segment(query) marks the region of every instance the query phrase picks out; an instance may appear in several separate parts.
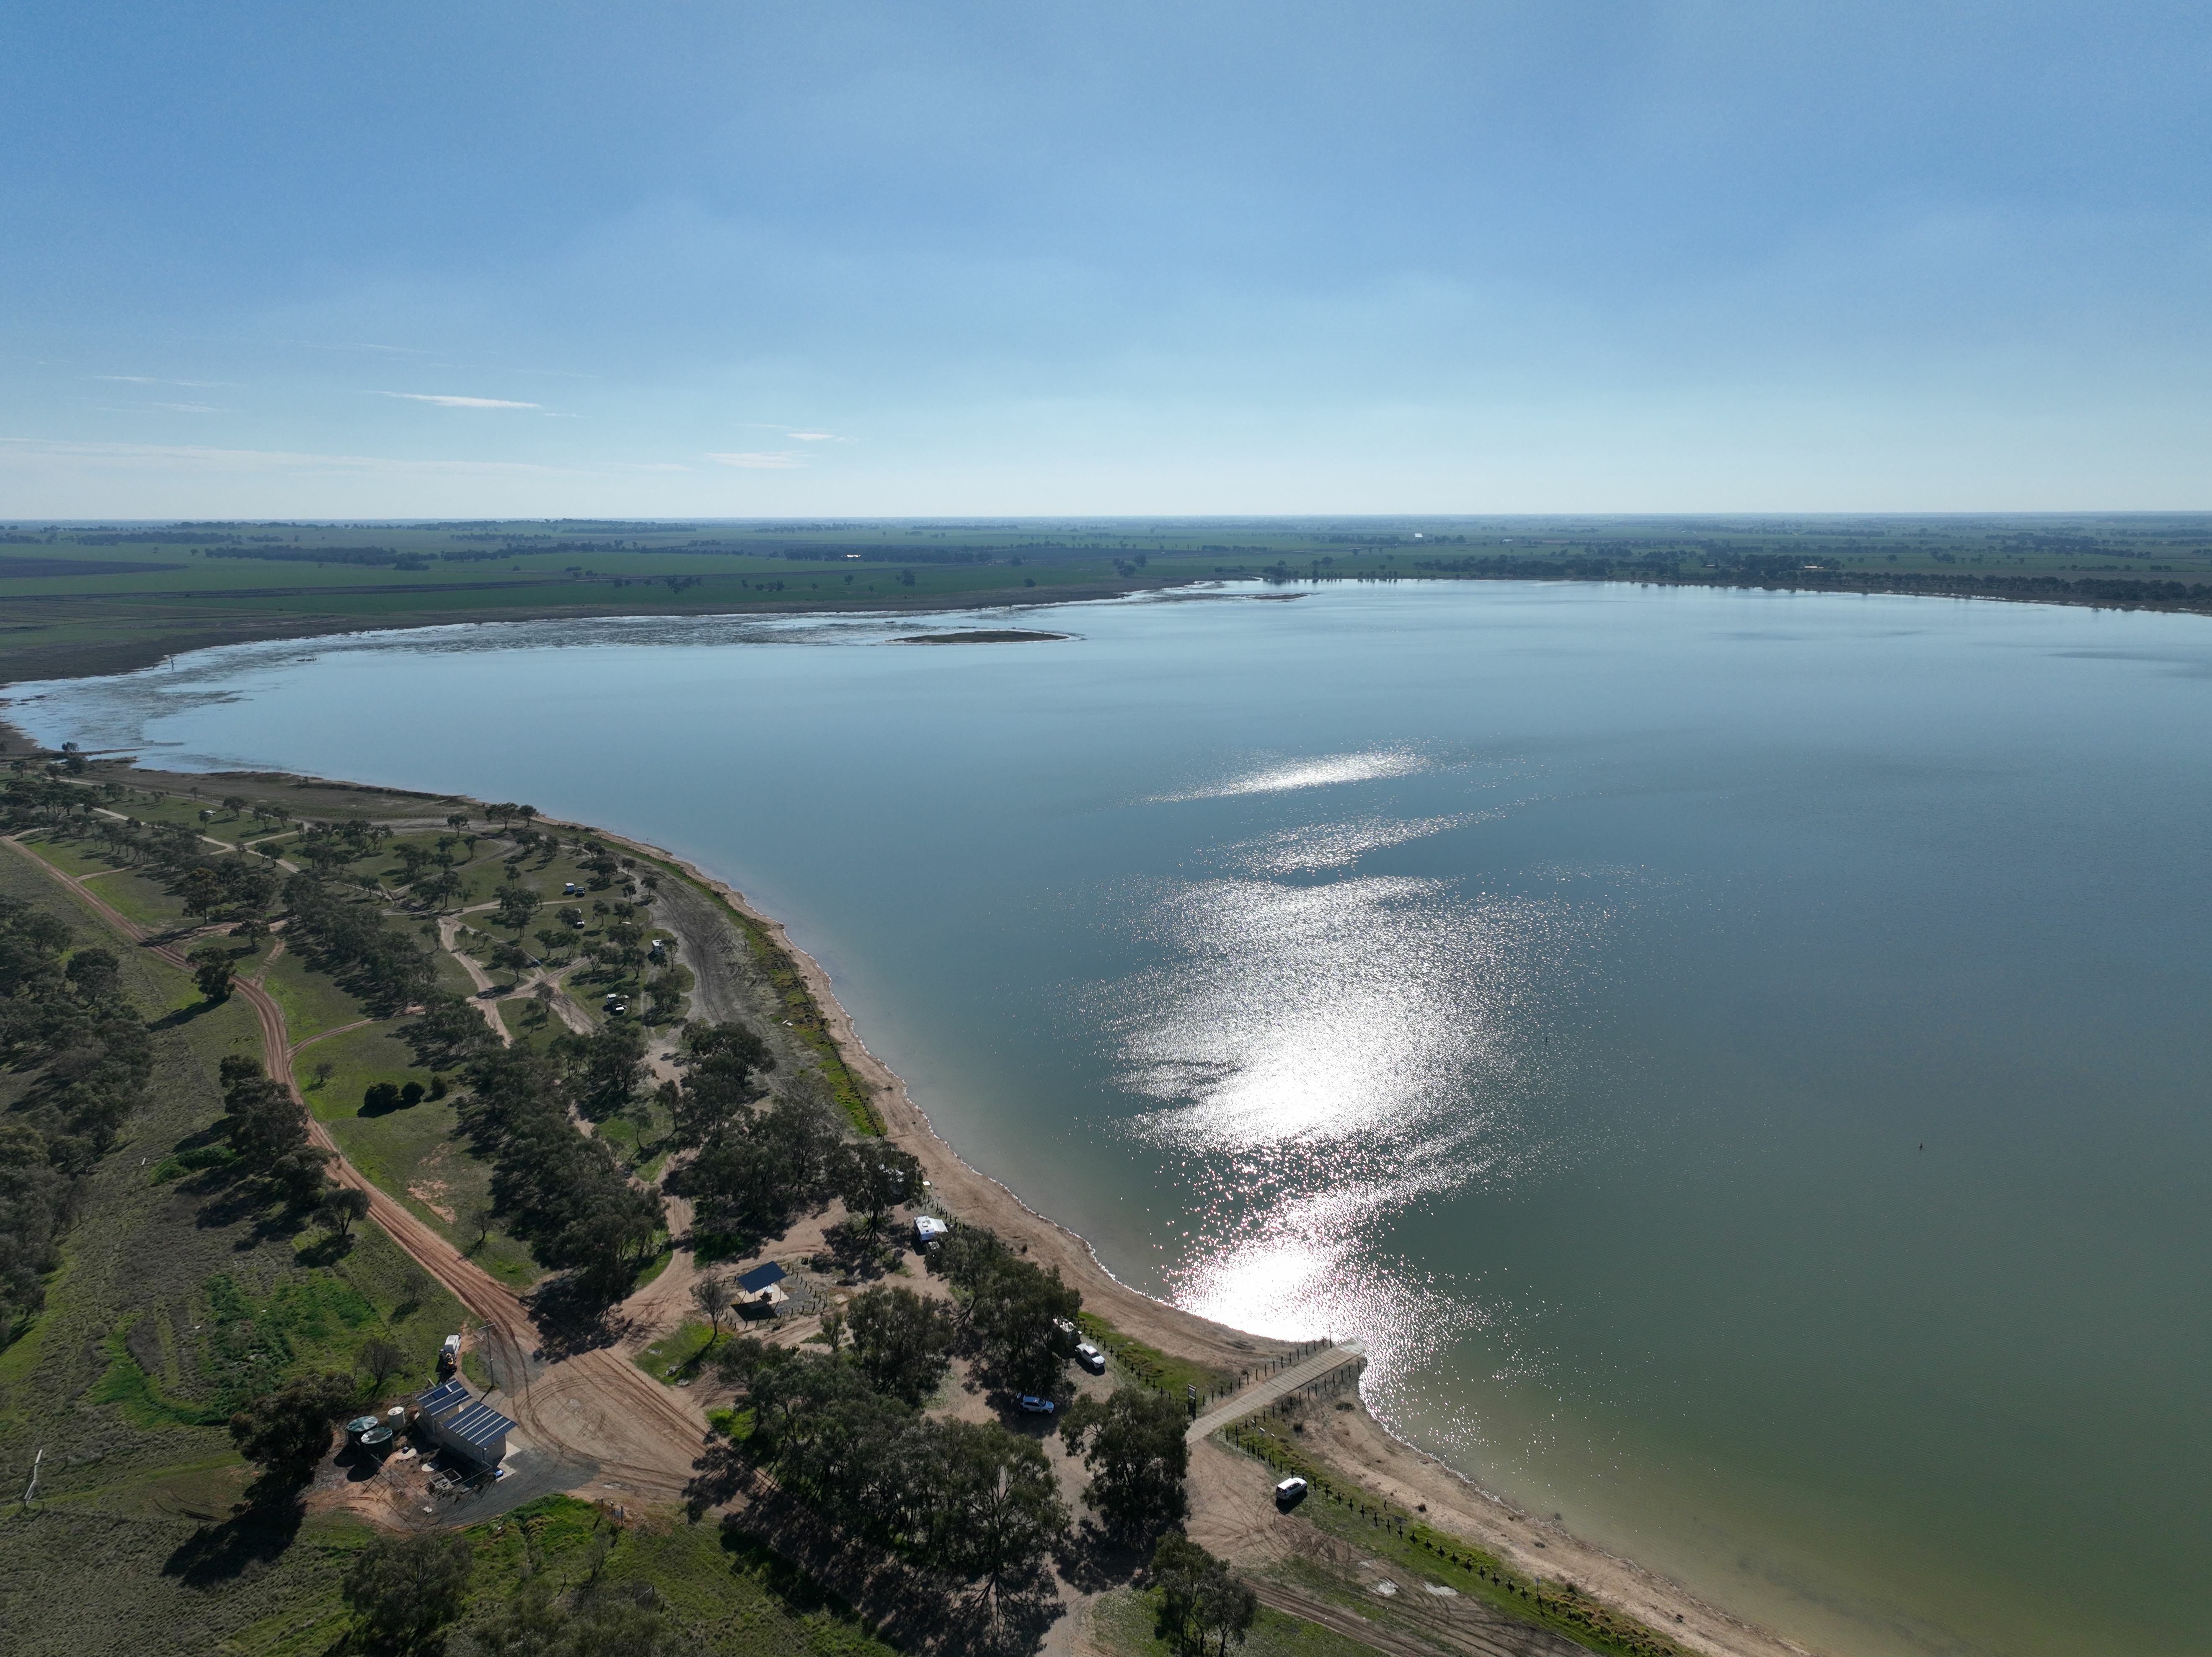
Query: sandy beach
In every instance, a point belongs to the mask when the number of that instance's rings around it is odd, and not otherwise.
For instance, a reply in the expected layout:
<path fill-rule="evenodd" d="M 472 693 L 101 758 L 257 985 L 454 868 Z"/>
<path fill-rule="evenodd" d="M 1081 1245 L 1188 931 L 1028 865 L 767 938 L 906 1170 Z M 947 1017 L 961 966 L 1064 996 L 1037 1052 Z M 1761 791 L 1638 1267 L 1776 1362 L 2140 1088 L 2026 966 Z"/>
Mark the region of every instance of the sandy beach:
<path fill-rule="evenodd" d="M 791 939 L 781 921 L 757 909 L 738 889 L 663 847 L 581 824 L 560 825 L 600 836 L 674 868 L 767 933 L 801 974 L 848 1067 L 865 1084 L 892 1138 L 918 1158 L 943 1209 L 963 1221 L 988 1227 L 1081 1290 L 1086 1307 L 1148 1345 L 1227 1369 L 1242 1370 L 1289 1352 L 1291 1344 L 1206 1320 L 1137 1290 L 1113 1276 L 1085 1239 L 1032 1209 L 1008 1187 L 971 1167 L 940 1137 L 898 1074 L 867 1048 L 822 966 Z M 1368 1411 L 1364 1402 L 1331 1413 L 1328 1432 L 1310 1435 L 1305 1445 L 1339 1475 L 1407 1508 L 1424 1507 L 1430 1524 L 1460 1534 L 1533 1576 L 1574 1582 L 1581 1591 L 1653 1624 L 1685 1646 L 1723 1657 L 1802 1657 L 1808 1649 L 1729 1613 L 1673 1581 L 1505 1502 L 1428 1453 L 1395 1436 Z M 1252 1459 L 1210 1442 L 1194 1448 L 1189 1484 L 1193 1537 L 1229 1558 L 1252 1565 L 1298 1553 L 1310 1545 L 1310 1527 L 1276 1512 L 1268 1495 L 1273 1475 Z M 1088 1649 L 1075 1629 L 1064 1649 Z"/>

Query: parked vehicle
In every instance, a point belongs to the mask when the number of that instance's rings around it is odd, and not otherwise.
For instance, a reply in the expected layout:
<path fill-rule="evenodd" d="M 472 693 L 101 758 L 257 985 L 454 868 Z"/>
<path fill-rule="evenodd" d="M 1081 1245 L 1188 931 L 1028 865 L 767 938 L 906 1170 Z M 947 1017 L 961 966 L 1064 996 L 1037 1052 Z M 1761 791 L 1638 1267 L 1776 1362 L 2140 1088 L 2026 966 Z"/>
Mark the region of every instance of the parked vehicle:
<path fill-rule="evenodd" d="M 1107 1361 L 1105 1353 L 1091 1341 L 1079 1341 L 1075 1349 L 1075 1357 L 1084 1368 L 1097 1375 L 1106 1373 Z"/>
<path fill-rule="evenodd" d="M 1048 1416 L 1054 1413 L 1055 1406 L 1051 1399 L 1034 1395 L 1020 1395 L 1017 1400 L 1018 1406 L 1023 1412 Z"/>
<path fill-rule="evenodd" d="M 1291 1476 L 1279 1482 L 1274 1488 L 1274 1496 L 1279 1508 L 1285 1509 L 1295 1506 L 1304 1499 L 1309 1489 L 1308 1481 L 1302 1477 Z"/>

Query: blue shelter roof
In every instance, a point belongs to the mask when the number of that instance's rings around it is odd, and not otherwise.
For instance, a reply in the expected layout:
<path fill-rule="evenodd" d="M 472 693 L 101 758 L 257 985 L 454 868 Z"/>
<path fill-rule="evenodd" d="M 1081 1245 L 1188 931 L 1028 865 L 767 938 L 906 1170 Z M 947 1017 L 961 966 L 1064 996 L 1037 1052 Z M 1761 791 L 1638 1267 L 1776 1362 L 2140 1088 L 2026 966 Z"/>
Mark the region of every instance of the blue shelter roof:
<path fill-rule="evenodd" d="M 747 1293 L 757 1293 L 784 1280 L 787 1273 L 780 1265 L 769 1262 L 740 1276 L 737 1281 L 739 1288 Z"/>

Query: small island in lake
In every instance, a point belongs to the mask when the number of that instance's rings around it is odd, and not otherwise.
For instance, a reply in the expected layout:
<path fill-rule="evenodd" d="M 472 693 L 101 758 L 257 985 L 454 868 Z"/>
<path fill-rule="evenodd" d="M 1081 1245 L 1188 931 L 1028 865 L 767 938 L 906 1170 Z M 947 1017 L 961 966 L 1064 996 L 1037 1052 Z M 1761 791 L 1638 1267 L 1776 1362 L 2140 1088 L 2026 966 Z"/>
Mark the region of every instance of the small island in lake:
<path fill-rule="evenodd" d="M 902 636 L 888 641 L 894 644 L 918 645 L 988 644 L 1065 640 L 1074 636 L 1060 633 L 1020 629 L 971 629 L 936 634 Z"/>

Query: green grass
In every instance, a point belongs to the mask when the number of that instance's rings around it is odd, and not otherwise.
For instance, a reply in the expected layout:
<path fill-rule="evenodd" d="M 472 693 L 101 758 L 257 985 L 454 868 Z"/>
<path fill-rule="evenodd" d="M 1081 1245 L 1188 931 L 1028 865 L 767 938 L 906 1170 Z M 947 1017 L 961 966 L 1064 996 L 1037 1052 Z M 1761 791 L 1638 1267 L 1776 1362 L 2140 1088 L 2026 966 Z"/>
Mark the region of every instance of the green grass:
<path fill-rule="evenodd" d="M 26 837 L 21 843 L 44 861 L 75 877 L 92 873 L 103 873 L 103 879 L 112 879 L 117 865 L 94 849 L 96 842 L 78 842 L 64 835 L 48 832 Z"/>
<path fill-rule="evenodd" d="M 235 820 L 214 803 L 232 791 L 211 780 L 200 798 L 144 790 L 130 790 L 123 800 L 101 803 L 108 809 L 147 822 L 164 822 L 185 827 L 202 835 L 234 844 L 240 840 L 261 838 L 270 832 L 270 826 L 242 813 Z M 212 809 L 216 814 L 210 820 L 202 821 L 200 811 Z"/>
<path fill-rule="evenodd" d="M 337 1065 L 327 1084 L 302 1086 L 311 1110 L 329 1130 L 348 1160 L 380 1188 L 403 1203 L 498 1280 L 514 1288 L 526 1288 L 544 1276 L 526 1246 L 495 1226 L 480 1247 L 466 1220 L 471 1210 L 489 1194 L 490 1170 L 457 1136 L 456 1094 L 374 1115 L 361 1114 L 366 1089 L 377 1081 L 429 1083 L 427 1073 L 409 1067 L 412 1054 L 396 1034 L 396 1023 L 344 1033 L 306 1049 L 297 1064 L 303 1073 L 319 1058 Z"/>
<path fill-rule="evenodd" d="M 1091 1634 L 1111 1657 L 1177 1657 L 1176 1648 L 1156 1635 L 1162 1597 L 1158 1591 L 1142 1592 L 1124 1586 L 1104 1593 L 1093 1604 Z M 1244 1657 L 1372 1657 L 1374 1648 L 1311 1622 L 1262 1605 L 1243 1644 L 1235 1648 Z"/>
<path fill-rule="evenodd" d="M 634 1360 L 636 1365 L 655 1379 L 672 1385 L 676 1381 L 696 1378 L 709 1351 L 719 1343 L 710 1325 L 689 1321 L 675 1332 L 647 1347 Z M 719 1339 L 727 1339 L 729 1331 L 724 1330 Z"/>
<path fill-rule="evenodd" d="M 241 1574 L 188 1587 L 177 1564 L 204 1543 L 205 1523 L 191 1513 L 225 1513 L 236 1490 L 223 1467 L 185 1464 L 142 1487 L 149 1499 L 135 1505 L 52 1501 L 33 1513 L 0 1515 L 0 1612 L 10 1621 L 9 1657 L 76 1657 L 123 1651 L 154 1657 L 218 1653 L 227 1657 L 325 1657 L 352 1646 L 339 1584 L 348 1564 L 375 1533 L 348 1514 L 312 1516 L 291 1536 L 276 1538 Z M 602 1588 L 647 1582 L 682 1646 L 725 1657 L 893 1657 L 854 1611 L 766 1545 L 738 1531 L 631 1508 L 625 1523 L 605 1508 L 554 1496 L 463 1532 L 475 1556 L 463 1628 L 537 1575 L 564 1592 L 584 1581 L 601 1538 L 612 1543 L 598 1570 Z M 104 1579 L 97 1594 L 82 1593 L 82 1562 L 97 1560 Z"/>
<path fill-rule="evenodd" d="M 641 1523 L 619 1524 L 606 1509 L 556 1496 L 527 1505 L 500 1521 L 469 1532 L 477 1551 L 474 1587 L 480 1599 L 511 1593 L 529 1573 L 546 1573 L 559 1583 L 576 1581 L 596 1539 L 604 1533 L 615 1540 L 603 1569 L 601 1583 L 617 1587 L 628 1582 L 651 1582 L 665 1615 L 684 1633 L 726 1657 L 890 1657 L 859 1617 L 799 1569 L 752 1538 L 726 1527 L 670 1522 L 654 1514 Z"/>
<path fill-rule="evenodd" d="M 649 1182 L 668 1155 L 667 1139 L 671 1124 L 667 1113 L 648 1101 L 637 1102 L 619 1115 L 610 1117 L 594 1125 L 594 1134 L 611 1146 L 636 1176 Z"/>
<path fill-rule="evenodd" d="M 434 961 L 435 987 L 443 993 L 472 1000 L 478 992 L 475 981 L 465 967 L 450 953 L 440 949 Z M 480 961 L 495 983 L 505 984 L 512 981 L 514 974 L 490 968 L 487 962 Z"/>
<path fill-rule="evenodd" d="M 333 1123 L 355 1117 L 362 1108 L 367 1088 L 382 1081 L 401 1085 L 410 1079 L 429 1087 L 429 1073 L 412 1067 L 412 1051 L 398 1035 L 403 1021 L 392 1019 L 332 1035 L 306 1048 L 294 1061 L 309 1107 L 319 1121 Z M 327 1082 L 317 1083 L 313 1079 L 317 1065 L 327 1062 L 334 1067 Z"/>
<path fill-rule="evenodd" d="M 1422 1522 L 1418 1515 L 1331 1476 L 1309 1455 L 1279 1417 L 1262 1415 L 1233 1424 L 1220 1435 L 1224 1442 L 1261 1460 L 1279 1475 L 1297 1474 L 1308 1479 L 1311 1494 L 1297 1510 L 1298 1517 L 1416 1579 L 1440 1583 L 1463 1595 L 1482 1599 L 1526 1621 L 1548 1627 L 1610 1657 L 1682 1657 L 1682 1648 L 1638 1620 L 1600 1606 L 1559 1583 L 1533 1578 L 1512 1569 L 1486 1550 Z"/>
<path fill-rule="evenodd" d="M 193 923 L 184 913 L 181 901 L 172 895 L 160 882 L 133 871 L 123 870 L 103 877 L 92 885 L 92 895 L 130 920 L 155 932 L 165 932 Z"/>
<path fill-rule="evenodd" d="M 324 973 L 313 970 L 289 946 L 270 963 L 264 953 L 240 964 L 242 976 L 252 976 L 259 971 L 261 985 L 277 1004 L 286 1017 L 288 1036 L 294 1044 L 353 1022 L 364 1016 L 359 1005 Z M 303 1067 L 311 1066 L 321 1052 L 312 1047 L 298 1061 Z"/>
<path fill-rule="evenodd" d="M 106 1343 L 110 1360 L 106 1372 L 86 1396 L 95 1405 L 115 1405 L 130 1422 L 143 1429 L 180 1425 L 219 1426 L 227 1420 L 228 1412 L 219 1405 L 180 1403 L 164 1396 L 157 1381 L 131 1356 L 125 1344 L 125 1330 L 112 1333 Z"/>
<path fill-rule="evenodd" d="M 222 1056 L 258 1052 L 252 1011 L 236 1000 L 153 1027 L 155 1066 L 145 1104 L 83 1187 L 83 1213 L 64 1242 L 62 1268 L 46 1279 L 47 1306 L 0 1355 L 0 1468 L 23 1469 L 43 1447 L 42 1504 L 33 1513 L 0 1512 L 0 1644 L 25 1657 L 100 1653 L 327 1652 L 337 1630 L 337 1570 L 366 1532 L 354 1521 L 315 1520 L 267 1552 L 249 1545 L 245 1572 L 194 1586 L 185 1571 L 198 1532 L 228 1517 L 246 1474 L 221 1423 L 241 1388 L 312 1369 L 350 1369 L 357 1345 L 374 1333 L 394 1339 L 405 1356 L 396 1387 L 427 1382 L 443 1334 L 461 1326 L 462 1308 L 433 1283 L 410 1302 L 411 1263 L 373 1223 L 357 1223 L 351 1247 L 325 1255 L 319 1230 L 288 1234 L 273 1211 L 231 1206 L 220 1170 L 153 1181 L 154 1165 L 199 1143 L 222 1112 L 214 1071 Z M 0 849 L 0 890 L 63 918 L 82 944 L 110 942 L 102 922 L 24 857 Z M 125 989 L 143 1009 L 159 1011 L 185 978 L 143 951 L 118 949 Z M 100 1572 L 98 1593 L 83 1592 L 88 1568 Z"/>
<path fill-rule="evenodd" d="M 1085 1335 L 1104 1350 L 1121 1369 L 1142 1384 L 1181 1398 L 1186 1395 L 1186 1388 L 1194 1388 L 1201 1399 L 1223 1389 L 1236 1380 L 1233 1372 L 1165 1353 L 1121 1332 L 1104 1318 L 1089 1311 L 1079 1314 L 1078 1321 Z"/>
<path fill-rule="evenodd" d="M 532 1017 L 532 1010 L 538 1005 L 531 997 L 507 998 L 495 1005 L 502 1024 L 511 1035 L 518 1041 L 530 1041 L 543 1035 L 554 1027 L 564 1028 L 549 1011 L 542 1020 Z"/>

